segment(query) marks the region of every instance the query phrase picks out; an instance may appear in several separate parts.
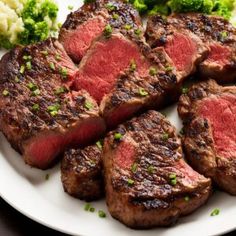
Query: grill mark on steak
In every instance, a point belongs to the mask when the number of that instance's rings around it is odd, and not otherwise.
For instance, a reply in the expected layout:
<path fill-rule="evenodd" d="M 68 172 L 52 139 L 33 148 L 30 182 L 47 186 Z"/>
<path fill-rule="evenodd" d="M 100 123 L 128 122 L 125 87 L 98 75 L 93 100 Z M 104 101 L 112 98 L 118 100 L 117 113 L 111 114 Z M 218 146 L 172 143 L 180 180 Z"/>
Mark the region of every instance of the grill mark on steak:
<path fill-rule="evenodd" d="M 174 22 L 175 18 L 171 17 L 165 19 L 158 15 L 153 16 L 149 17 L 145 34 L 148 42 L 152 48 L 159 47 L 164 47 L 166 52 L 173 62 L 177 69 L 177 75 L 178 73 L 181 80 L 187 77 L 196 72 L 198 64 L 202 62 L 208 56 L 209 48 L 205 46 L 202 40 L 188 29 Z"/>
<path fill-rule="evenodd" d="M 84 149 L 71 149 L 66 151 L 63 158 L 61 166 L 61 178 L 63 185 L 65 191 L 71 195 L 80 199 L 83 200 L 89 201 L 98 199 L 102 197 L 104 193 L 103 185 L 101 156 L 102 152 L 97 145 L 86 146 Z"/>
<path fill-rule="evenodd" d="M 157 226 L 166 226 L 175 223 L 179 217 L 190 213 L 205 203 L 209 196 L 211 191 L 211 184 L 210 180 L 200 175 L 184 162 L 182 152 L 180 139 L 177 137 L 175 129 L 160 113 L 154 111 L 150 111 L 121 125 L 115 130 L 109 133 L 104 142 L 103 155 L 106 197 L 108 208 L 112 216 L 132 228 L 149 228 Z M 170 177 L 171 173 L 175 175 L 176 183 L 172 183 Z M 184 201 L 185 196 L 190 196 L 190 201 Z M 117 133 L 123 134 L 118 138 L 116 137 Z"/>
<path fill-rule="evenodd" d="M 236 196 L 236 163 L 235 159 L 236 147 L 235 143 L 236 139 L 234 132 L 236 112 L 235 108 L 236 90 L 235 86 L 222 87 L 212 80 L 210 80 L 192 86 L 188 93 L 181 96 L 178 107 L 178 112 L 184 123 L 184 131 L 183 142 L 187 158 L 192 166 L 198 171 L 206 176 L 210 177 L 224 190 Z"/>
<path fill-rule="evenodd" d="M 72 75 L 77 69 L 67 55 L 60 43 L 53 39 L 49 39 L 41 43 L 25 47 L 17 47 L 5 55 L 2 59 L 0 65 L 0 76 L 1 80 L 0 89 L 1 96 L 0 103 L 0 123 L 1 129 L 13 147 L 18 151 L 23 154 L 26 163 L 39 168 L 48 168 L 54 160 L 66 147 L 77 144 L 84 145 L 91 141 L 104 131 L 105 127 L 103 120 L 99 116 L 99 110 L 95 101 L 90 97 L 86 91 L 70 91 L 70 87 L 72 82 Z M 60 88 L 64 88 L 63 93 L 58 94 L 54 93 Z M 92 105 L 90 111 L 86 107 L 86 102 Z M 57 55 L 61 59 L 56 61 Z M 27 68 L 27 60 L 30 61 Z M 8 93 L 4 95 L 4 91 Z"/>
<path fill-rule="evenodd" d="M 82 58 L 90 47 L 94 39 L 101 35 L 106 25 L 109 24 L 113 27 L 111 28 L 122 29 L 126 25 L 130 26 L 134 30 L 142 27 L 141 19 L 137 11 L 129 4 L 121 1 L 105 0 L 97 0 L 93 2 L 88 4 L 84 4 L 81 8 L 74 12 L 69 15 L 68 16 L 66 21 L 61 28 L 59 38 L 68 54 L 74 61 L 78 63 Z"/>

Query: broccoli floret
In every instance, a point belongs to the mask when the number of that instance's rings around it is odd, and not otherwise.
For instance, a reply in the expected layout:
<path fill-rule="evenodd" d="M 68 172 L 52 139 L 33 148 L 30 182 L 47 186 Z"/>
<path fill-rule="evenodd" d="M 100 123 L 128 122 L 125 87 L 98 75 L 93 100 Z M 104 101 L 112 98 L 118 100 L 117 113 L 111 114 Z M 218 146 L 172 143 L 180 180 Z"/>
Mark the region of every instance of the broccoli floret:
<path fill-rule="evenodd" d="M 232 0 L 215 0 L 212 14 L 218 15 L 223 17 L 227 19 L 230 19 L 232 15 L 232 11 L 234 8 L 234 2 L 236 1 Z"/>
<path fill-rule="evenodd" d="M 46 1 L 42 3 L 40 11 L 41 12 L 43 17 L 47 16 L 48 14 L 49 18 L 54 19 L 57 17 L 58 7 L 55 3 L 48 0 L 46 0 Z"/>
<path fill-rule="evenodd" d="M 9 40 L 6 36 L 4 36 L 0 35 L 0 48 L 10 49 L 14 47 L 14 46 Z"/>
<path fill-rule="evenodd" d="M 148 8 L 146 4 L 145 5 L 144 0 L 134 0 L 133 5 L 141 14 L 145 12 Z"/>
<path fill-rule="evenodd" d="M 202 6 L 200 10 L 200 12 L 207 14 L 210 14 L 212 12 L 214 5 L 214 4 L 213 0 L 203 0 Z"/>
<path fill-rule="evenodd" d="M 157 14 L 164 15 L 166 16 L 170 14 L 170 7 L 169 9 L 168 5 L 164 4 L 157 4 L 159 5 L 155 5 L 152 10 L 151 9 L 148 13 L 149 15 L 153 15 Z"/>
<path fill-rule="evenodd" d="M 201 9 L 203 1 L 203 0 L 171 0 L 169 1 L 169 5 L 172 11 L 175 12 L 197 12 Z"/>

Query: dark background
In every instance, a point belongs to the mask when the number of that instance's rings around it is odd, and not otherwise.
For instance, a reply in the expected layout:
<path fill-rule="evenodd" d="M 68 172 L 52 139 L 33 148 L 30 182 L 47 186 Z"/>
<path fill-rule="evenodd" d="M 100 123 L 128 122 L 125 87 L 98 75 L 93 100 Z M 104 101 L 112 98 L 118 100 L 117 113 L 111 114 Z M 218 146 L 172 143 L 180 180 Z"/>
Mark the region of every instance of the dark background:
<path fill-rule="evenodd" d="M 38 236 L 36 235 L 45 236 L 68 236 L 65 234 L 63 234 L 43 226 L 31 220 L 20 213 L 7 204 L 4 200 L 0 198 L 0 236 L 32 236 L 30 235 Z M 231 236 L 236 235 L 236 230 L 235 232 L 228 234 L 227 235 L 227 236 Z"/>

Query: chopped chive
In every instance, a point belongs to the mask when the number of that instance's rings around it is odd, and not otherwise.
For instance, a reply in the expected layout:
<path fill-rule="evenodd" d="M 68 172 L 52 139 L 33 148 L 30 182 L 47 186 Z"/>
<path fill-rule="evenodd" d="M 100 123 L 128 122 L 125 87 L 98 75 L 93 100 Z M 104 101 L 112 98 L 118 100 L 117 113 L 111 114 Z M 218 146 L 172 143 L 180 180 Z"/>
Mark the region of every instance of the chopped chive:
<path fill-rule="evenodd" d="M 112 15 L 113 20 L 114 19 L 115 20 L 119 19 L 119 15 L 115 13 Z"/>
<path fill-rule="evenodd" d="M 38 104 L 34 104 L 32 107 L 32 108 L 34 111 L 38 111 L 39 109 L 39 105 Z"/>
<path fill-rule="evenodd" d="M 109 38 L 111 36 L 112 32 L 112 28 L 110 24 L 106 25 L 106 26 L 104 30 L 104 34 L 106 38 Z"/>
<path fill-rule="evenodd" d="M 48 174 L 46 174 L 45 179 L 45 180 L 49 180 L 50 175 Z"/>
<path fill-rule="evenodd" d="M 50 69 L 55 70 L 55 66 L 53 62 L 50 62 L 49 67 L 50 65 Z"/>
<path fill-rule="evenodd" d="M 97 141 L 96 144 L 99 149 L 102 150 L 103 146 L 102 147 L 102 142 L 101 141 Z"/>
<path fill-rule="evenodd" d="M 147 169 L 147 170 L 149 174 L 153 174 L 154 170 L 154 166 L 150 165 Z"/>
<path fill-rule="evenodd" d="M 54 93 L 57 95 L 59 95 L 65 93 L 66 91 L 64 87 L 60 87 L 56 89 Z"/>
<path fill-rule="evenodd" d="M 84 207 L 85 212 L 86 211 L 90 211 L 89 210 L 91 206 L 90 203 L 86 203 Z"/>
<path fill-rule="evenodd" d="M 2 93 L 3 95 L 4 96 L 8 96 L 9 95 L 9 91 L 5 89 Z"/>
<path fill-rule="evenodd" d="M 167 141 L 169 139 L 169 135 L 170 134 L 166 133 L 162 135 L 162 139 L 163 141 Z"/>
<path fill-rule="evenodd" d="M 128 179 L 127 182 L 129 186 L 132 186 L 134 184 L 134 180 L 130 179 Z"/>
<path fill-rule="evenodd" d="M 141 29 L 135 29 L 134 33 L 138 36 L 140 36 L 141 32 L 142 32 Z"/>
<path fill-rule="evenodd" d="M 62 23 L 60 22 L 57 24 L 58 28 L 61 28 L 62 27 Z"/>
<path fill-rule="evenodd" d="M 129 30 L 132 28 L 132 25 L 126 24 L 124 27 L 124 29 L 128 31 Z"/>
<path fill-rule="evenodd" d="M 39 93 L 41 93 L 39 89 L 37 89 L 33 91 L 32 94 L 33 96 L 37 96 L 41 94 Z"/>
<path fill-rule="evenodd" d="M 210 216 L 214 216 L 219 215 L 220 211 L 217 207 L 216 209 L 215 209 L 211 212 Z"/>
<path fill-rule="evenodd" d="M 70 5 L 68 6 L 68 10 L 73 10 L 74 7 Z"/>
<path fill-rule="evenodd" d="M 187 94 L 189 90 L 187 87 L 183 87 L 182 90 L 182 94 Z"/>
<path fill-rule="evenodd" d="M 95 212 L 95 208 L 94 207 L 90 207 L 89 211 L 91 212 Z"/>
<path fill-rule="evenodd" d="M 89 110 L 93 108 L 93 104 L 91 102 L 87 101 L 85 101 L 85 105 L 84 103 L 85 108 Z"/>
<path fill-rule="evenodd" d="M 122 134 L 120 133 L 115 133 L 114 136 L 115 141 L 116 140 L 120 140 L 122 138 Z"/>
<path fill-rule="evenodd" d="M 228 32 L 227 31 L 224 31 L 220 32 L 220 35 L 222 39 L 226 39 L 228 36 Z"/>
<path fill-rule="evenodd" d="M 137 67 L 135 61 L 136 60 L 131 60 L 130 65 L 130 71 L 133 72 L 135 71 Z"/>
<path fill-rule="evenodd" d="M 100 210 L 98 212 L 98 216 L 101 218 L 105 218 L 106 217 L 106 213 L 104 211 Z"/>
<path fill-rule="evenodd" d="M 144 97 L 148 95 L 148 92 L 143 89 L 145 88 L 139 88 L 139 94 Z"/>
<path fill-rule="evenodd" d="M 136 173 L 138 165 L 137 163 L 133 163 L 131 167 L 131 171 L 134 173 Z"/>
<path fill-rule="evenodd" d="M 116 9 L 116 8 L 112 3 L 108 3 L 107 2 L 106 7 L 108 11 L 112 11 Z"/>
<path fill-rule="evenodd" d="M 22 75 L 25 71 L 25 66 L 23 65 L 22 64 L 20 68 L 20 72 Z"/>
<path fill-rule="evenodd" d="M 16 75 L 15 77 L 15 82 L 18 83 L 20 81 L 18 77 Z"/>
<path fill-rule="evenodd" d="M 28 55 L 24 55 L 23 58 L 23 59 L 27 61 L 27 60 L 31 60 L 32 58 L 30 55 L 26 56 Z"/>
<path fill-rule="evenodd" d="M 26 65 L 27 70 L 31 70 L 32 66 L 30 61 L 28 61 L 27 60 Z"/>
<path fill-rule="evenodd" d="M 63 78 L 67 78 L 68 74 L 68 72 L 66 68 L 62 68 L 62 66 L 59 70 L 60 73 Z"/>
<path fill-rule="evenodd" d="M 190 199 L 190 197 L 189 196 L 185 196 L 184 199 L 187 203 Z"/>
<path fill-rule="evenodd" d="M 46 56 L 48 56 L 48 54 L 49 54 L 47 50 L 43 50 L 45 51 L 41 51 L 42 54 Z"/>
<path fill-rule="evenodd" d="M 55 57 L 57 61 L 60 61 L 61 60 L 61 56 L 58 54 L 57 53 Z"/>
<path fill-rule="evenodd" d="M 175 179 L 176 178 L 176 174 L 174 173 L 173 173 L 169 175 L 170 180 L 171 179 Z"/>
<path fill-rule="evenodd" d="M 37 89 L 37 85 L 31 82 L 30 81 L 27 85 L 27 86 L 31 91 L 35 91 Z"/>
<path fill-rule="evenodd" d="M 169 175 L 170 183 L 172 185 L 176 185 L 177 183 L 177 178 L 175 173 L 173 173 Z"/>
<path fill-rule="evenodd" d="M 152 66 L 149 70 L 149 74 L 152 76 L 158 75 L 157 74 L 157 69 L 153 67 Z"/>
<path fill-rule="evenodd" d="M 168 72 L 169 72 L 173 71 L 173 67 L 169 66 L 168 66 L 164 69 Z"/>
<path fill-rule="evenodd" d="M 50 106 L 49 105 L 47 109 L 49 113 L 53 116 L 56 116 L 57 115 L 60 108 L 60 104 L 56 103 L 58 104 L 55 104 Z"/>

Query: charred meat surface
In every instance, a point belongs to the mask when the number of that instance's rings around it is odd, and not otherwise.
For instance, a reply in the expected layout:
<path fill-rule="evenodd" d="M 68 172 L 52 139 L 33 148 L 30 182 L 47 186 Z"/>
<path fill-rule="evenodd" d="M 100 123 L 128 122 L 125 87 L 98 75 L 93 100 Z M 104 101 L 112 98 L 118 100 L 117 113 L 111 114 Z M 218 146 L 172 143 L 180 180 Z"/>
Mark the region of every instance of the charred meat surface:
<path fill-rule="evenodd" d="M 97 0 L 90 3 L 84 5 L 78 10 L 68 15 L 66 22 L 63 25 L 60 31 L 59 39 L 62 43 L 65 49 L 68 54 L 74 61 L 78 63 L 86 53 L 93 41 L 95 39 L 102 34 L 107 25 L 112 28 L 121 29 L 127 30 L 134 29 L 137 34 L 142 34 L 142 30 L 141 19 L 137 11 L 129 4 L 121 1 L 105 0 Z"/>
<path fill-rule="evenodd" d="M 211 177 L 218 185 L 222 189 L 236 196 L 236 135 L 234 131 L 236 128 L 236 86 L 222 87 L 212 80 L 208 81 L 193 85 L 187 93 L 181 96 L 178 107 L 178 112 L 184 123 L 184 130 L 183 143 L 187 158 L 192 167 L 196 170 L 208 177 Z"/>
<path fill-rule="evenodd" d="M 195 210 L 206 202 L 211 192 L 211 181 L 194 171 L 183 159 L 180 139 L 177 137 L 175 129 L 166 119 L 163 115 L 154 111 L 150 111 L 127 122 L 108 134 L 105 140 L 103 150 L 103 158 L 105 181 L 106 201 L 111 215 L 128 226 L 134 228 L 149 228 L 157 226 L 166 226 L 175 223 L 180 216 L 188 214 Z"/>
<path fill-rule="evenodd" d="M 41 43 L 25 47 L 17 47 L 5 55 L 0 62 L 0 127 L 4 134 L 15 149 L 23 154 L 25 162 L 35 167 L 44 169 L 49 167 L 58 155 L 62 153 L 66 147 L 77 145 L 85 145 L 104 132 L 105 128 L 104 122 L 99 116 L 99 110 L 97 104 L 89 95 L 86 91 L 70 91 L 70 87 L 73 81 L 73 75 L 77 69 L 64 50 L 61 44 L 56 39 L 49 39 Z"/>
<path fill-rule="evenodd" d="M 65 191 L 69 194 L 79 199 L 89 201 L 98 199 L 103 196 L 104 192 L 102 174 L 101 159 L 102 151 L 102 147 L 100 142 L 98 141 L 96 145 L 87 146 L 83 149 L 70 149 L 65 152 L 62 162 L 61 167 L 61 178 L 63 185 Z"/>
<path fill-rule="evenodd" d="M 187 30 L 193 34 L 197 37 L 208 47 L 209 51 L 207 58 L 199 65 L 199 74 L 204 78 L 210 78 L 214 79 L 220 83 L 228 83 L 236 80 L 236 61 L 235 57 L 236 53 L 236 31 L 234 27 L 226 20 L 222 18 L 214 16 L 210 16 L 199 14 L 177 14 L 179 15 L 174 15 L 168 18 L 167 23 L 173 29 L 173 33 L 177 32 L 181 29 Z M 157 19 L 157 26 L 161 26 L 158 20 L 158 17 L 154 17 L 150 19 L 149 26 L 147 32 L 148 39 L 151 44 L 159 43 L 163 41 L 162 39 L 166 37 L 165 25 L 157 31 L 161 33 L 159 33 L 158 38 L 153 30 L 156 24 L 155 22 Z M 174 49 L 177 51 L 179 49 Z M 186 50 L 187 53 L 187 47 Z"/>
<path fill-rule="evenodd" d="M 164 47 L 165 51 L 172 60 L 176 68 L 180 78 L 183 79 L 187 77 L 196 72 L 197 66 L 207 57 L 209 50 L 208 48 L 202 40 L 188 29 L 172 22 L 174 21 L 172 17 L 165 19 L 158 15 L 153 16 L 149 17 L 145 34 L 148 42 L 152 48 L 160 47 Z"/>

